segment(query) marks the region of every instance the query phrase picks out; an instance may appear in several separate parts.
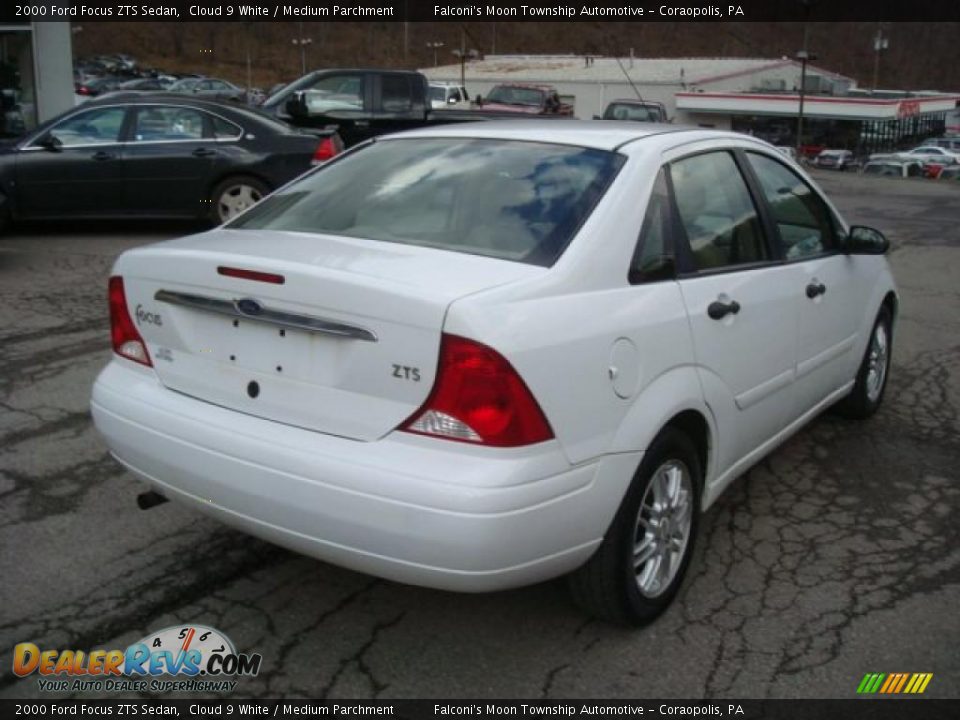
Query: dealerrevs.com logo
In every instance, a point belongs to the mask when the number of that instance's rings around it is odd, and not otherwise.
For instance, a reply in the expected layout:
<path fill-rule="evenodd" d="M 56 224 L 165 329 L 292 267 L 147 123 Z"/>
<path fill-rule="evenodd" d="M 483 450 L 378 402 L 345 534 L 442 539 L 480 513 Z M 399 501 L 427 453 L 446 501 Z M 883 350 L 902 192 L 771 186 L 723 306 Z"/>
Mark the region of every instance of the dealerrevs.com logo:
<path fill-rule="evenodd" d="M 172 626 L 149 635 L 124 650 L 74 650 L 42 649 L 35 644 L 27 642 L 18 644 L 14 648 L 13 673 L 24 678 L 36 673 L 40 691 L 150 692 L 179 691 L 225 692 L 233 690 L 237 683 L 236 676 L 257 676 L 262 662 L 262 655 L 237 653 L 232 641 L 223 633 L 213 628 L 200 625 Z"/>

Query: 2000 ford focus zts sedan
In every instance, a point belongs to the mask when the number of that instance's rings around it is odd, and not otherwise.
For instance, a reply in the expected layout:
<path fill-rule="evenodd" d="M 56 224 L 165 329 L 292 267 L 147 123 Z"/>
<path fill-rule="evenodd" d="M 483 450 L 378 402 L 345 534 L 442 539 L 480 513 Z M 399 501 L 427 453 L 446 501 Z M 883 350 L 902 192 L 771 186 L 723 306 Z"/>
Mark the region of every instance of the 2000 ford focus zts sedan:
<path fill-rule="evenodd" d="M 635 623 L 649 621 L 672 600 L 688 565 L 700 515 L 737 476 L 821 411 L 834 404 L 849 415 L 866 418 L 880 405 L 887 379 L 897 298 L 882 234 L 847 224 L 806 175 L 772 146 L 738 134 L 637 124 L 507 121 L 437 128 L 377 139 L 285 187 L 228 224 L 205 234 L 130 250 L 117 259 L 109 289 L 114 355 L 93 389 L 93 418 L 115 457 L 165 497 L 179 500 L 245 531 L 323 560 L 394 580 L 457 591 L 485 591 L 528 584 L 570 572 L 574 598 L 601 617 Z"/>

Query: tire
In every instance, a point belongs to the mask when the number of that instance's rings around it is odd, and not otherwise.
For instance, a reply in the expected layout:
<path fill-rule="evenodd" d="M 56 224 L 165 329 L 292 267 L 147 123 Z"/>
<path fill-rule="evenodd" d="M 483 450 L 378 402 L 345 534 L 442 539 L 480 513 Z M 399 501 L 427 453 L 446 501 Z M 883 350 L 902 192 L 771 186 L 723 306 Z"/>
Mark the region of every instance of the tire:
<path fill-rule="evenodd" d="M 226 178 L 217 185 L 211 194 L 211 203 L 209 219 L 216 224 L 221 224 L 229 220 L 255 203 L 270 192 L 269 188 L 263 181 L 251 176 L 236 175 Z"/>
<path fill-rule="evenodd" d="M 586 564 L 567 577 L 573 600 L 590 614 L 614 623 L 636 625 L 648 624 L 668 607 L 680 587 L 690 561 L 699 524 L 702 473 L 696 448 L 686 434 L 669 426 L 651 443 L 602 544 Z M 676 542 L 685 525 L 687 530 L 680 546 L 667 555 L 662 555 L 664 532 Z M 667 525 L 658 520 L 659 489 L 667 502 Z M 634 561 L 636 551 L 647 556 L 636 571 Z M 668 559 L 667 576 L 659 578 L 658 571 Z M 682 492 L 673 493 L 674 488 L 681 488 Z M 644 537 L 637 538 L 642 528 Z"/>
<path fill-rule="evenodd" d="M 892 317 L 888 306 L 883 306 L 880 310 L 875 322 L 851 393 L 836 405 L 835 409 L 839 414 L 852 419 L 866 419 L 876 412 L 882 402 L 888 379 L 892 350 Z"/>

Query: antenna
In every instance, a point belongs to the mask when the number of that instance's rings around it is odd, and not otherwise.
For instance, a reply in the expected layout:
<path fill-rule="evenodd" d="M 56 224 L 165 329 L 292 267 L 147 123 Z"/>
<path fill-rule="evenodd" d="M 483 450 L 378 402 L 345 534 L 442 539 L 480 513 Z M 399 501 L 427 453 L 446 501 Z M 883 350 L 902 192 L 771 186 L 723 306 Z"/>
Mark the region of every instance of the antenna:
<path fill-rule="evenodd" d="M 619 57 L 620 56 L 615 56 L 615 60 L 632 88 L 638 99 L 642 102 L 644 101 L 642 96 L 638 89 L 632 80 L 629 74 L 624 67 Z"/>

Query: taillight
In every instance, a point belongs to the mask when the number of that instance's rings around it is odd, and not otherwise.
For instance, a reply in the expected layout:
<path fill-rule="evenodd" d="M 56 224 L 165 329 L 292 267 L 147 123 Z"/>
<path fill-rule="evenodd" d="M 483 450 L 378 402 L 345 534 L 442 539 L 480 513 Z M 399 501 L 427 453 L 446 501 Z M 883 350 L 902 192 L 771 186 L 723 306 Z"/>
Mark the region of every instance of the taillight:
<path fill-rule="evenodd" d="M 77 94 L 84 95 L 90 95 L 92 94 L 91 89 L 84 85 L 81 85 L 77 90 Z"/>
<path fill-rule="evenodd" d="M 152 367 L 152 363 L 145 344 L 131 318 L 127 305 L 122 277 L 114 276 L 109 279 L 109 287 L 108 294 L 110 313 L 112 345 L 114 352 L 130 360 Z"/>
<path fill-rule="evenodd" d="M 430 394 L 422 407 L 400 427 L 407 432 L 497 447 L 512 447 L 537 443 L 551 439 L 554 435 L 541 409 L 523 380 L 505 358 L 489 347 L 465 338 L 444 334 L 441 341 L 437 376 Z"/>
<path fill-rule="evenodd" d="M 335 157 L 338 153 L 338 149 L 331 136 L 327 136 L 321 140 L 316 149 L 312 160 L 312 164 L 321 164 Z"/>

